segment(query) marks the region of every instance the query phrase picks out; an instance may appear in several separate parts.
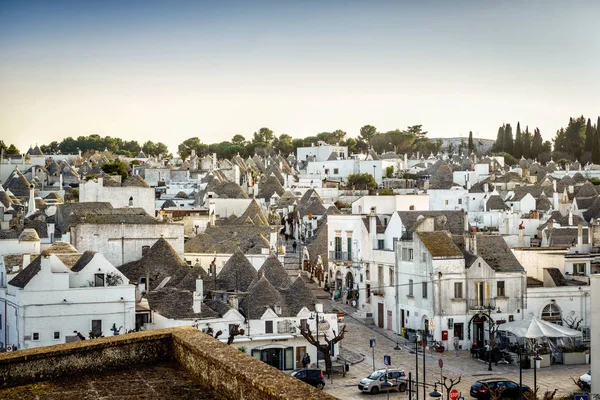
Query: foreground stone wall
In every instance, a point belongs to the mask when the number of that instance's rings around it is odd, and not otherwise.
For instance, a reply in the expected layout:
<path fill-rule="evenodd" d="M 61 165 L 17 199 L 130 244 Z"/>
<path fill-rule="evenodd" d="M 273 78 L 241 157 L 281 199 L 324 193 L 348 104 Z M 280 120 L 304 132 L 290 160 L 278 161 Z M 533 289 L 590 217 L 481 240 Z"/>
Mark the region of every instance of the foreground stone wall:
<path fill-rule="evenodd" d="M 44 380 L 49 380 L 64 376 L 85 374 L 109 370 L 140 363 L 154 363 L 172 358 L 172 344 L 170 332 L 162 331 L 132 333 L 131 334 L 69 343 L 18 351 L 11 353 L 5 353 L 0 356 L 0 387 L 9 387 L 22 385 Z"/>
<path fill-rule="evenodd" d="M 161 330 L 142 332 L 19 351 L 0 355 L 0 388 L 13 387 L 68 376 L 77 376 L 121 368 L 131 368 L 138 364 L 148 365 L 169 360 L 174 360 L 196 378 L 200 384 L 230 399 L 257 400 L 285 399 L 290 400 L 320 399 L 329 400 L 335 398 L 288 375 L 266 364 L 191 327 L 180 327 Z"/>

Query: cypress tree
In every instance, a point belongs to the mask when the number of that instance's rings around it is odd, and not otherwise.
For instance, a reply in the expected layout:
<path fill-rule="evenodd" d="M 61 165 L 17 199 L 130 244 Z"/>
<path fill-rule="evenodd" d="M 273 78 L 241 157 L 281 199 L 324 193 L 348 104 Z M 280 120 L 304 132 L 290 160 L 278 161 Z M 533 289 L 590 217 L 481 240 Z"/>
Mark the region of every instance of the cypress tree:
<path fill-rule="evenodd" d="M 503 146 L 504 144 L 504 152 L 505 152 L 512 155 L 513 153 L 513 139 L 512 128 L 510 124 L 506 124 L 504 131 L 505 132 Z"/>
<path fill-rule="evenodd" d="M 585 147 L 584 151 L 590 151 L 592 146 L 593 141 L 595 132 L 593 128 L 592 127 L 590 118 L 588 118 L 587 121 L 585 135 Z"/>
<path fill-rule="evenodd" d="M 493 147 L 494 151 L 499 152 L 503 152 L 504 150 L 504 138 L 505 134 L 504 130 L 506 125 L 502 125 L 498 130 L 497 138 L 495 142 Z"/>
<path fill-rule="evenodd" d="M 528 129 L 527 125 L 525 131 L 522 135 L 522 149 L 523 157 L 527 158 L 531 158 L 531 145 L 532 139 L 531 134 Z"/>
<path fill-rule="evenodd" d="M 543 139 L 540 132 L 539 128 L 535 128 L 531 146 L 531 150 L 530 154 L 532 158 L 537 158 L 542 152 L 543 154 Z"/>
<path fill-rule="evenodd" d="M 598 121 L 598 122 L 595 127 L 594 138 L 593 136 L 592 145 L 591 151 L 592 153 L 592 162 L 595 164 L 600 164 L 600 118 L 599 116 Z"/>
<path fill-rule="evenodd" d="M 472 131 L 469 132 L 468 143 L 468 147 L 469 155 L 472 151 L 473 153 L 475 148 L 474 146 L 473 137 Z"/>
<path fill-rule="evenodd" d="M 522 135 L 520 126 L 520 122 L 518 122 L 516 129 L 515 141 L 514 142 L 513 153 L 512 153 L 515 158 L 520 159 L 523 154 L 523 148 Z"/>

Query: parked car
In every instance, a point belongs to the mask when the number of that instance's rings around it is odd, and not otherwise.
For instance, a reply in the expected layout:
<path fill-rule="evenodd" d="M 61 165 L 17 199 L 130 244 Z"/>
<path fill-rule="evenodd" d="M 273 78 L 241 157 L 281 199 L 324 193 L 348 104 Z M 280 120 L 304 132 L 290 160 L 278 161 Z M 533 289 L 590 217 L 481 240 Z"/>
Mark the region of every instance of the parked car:
<path fill-rule="evenodd" d="M 326 382 L 323 373 L 321 369 L 311 368 L 301 368 L 290 372 L 290 375 L 321 390 L 324 388 Z"/>
<path fill-rule="evenodd" d="M 362 392 L 367 392 L 375 395 L 381 391 L 392 390 L 397 390 L 403 392 L 407 389 L 406 375 L 405 372 L 399 369 L 387 369 L 387 385 L 385 384 L 386 380 L 386 369 L 375 370 L 369 377 L 359 380 L 358 389 Z"/>
<path fill-rule="evenodd" d="M 491 378 L 487 379 L 483 379 L 476 382 L 471 386 L 470 395 L 475 398 L 481 400 L 487 400 L 492 398 L 489 392 L 493 391 L 502 398 L 505 398 L 517 400 L 519 399 L 519 384 L 507 379 L 501 378 Z M 525 385 L 522 385 L 522 392 L 526 393 L 530 391 L 529 387 Z"/>
<path fill-rule="evenodd" d="M 591 390 L 591 370 L 588 371 L 588 372 L 579 377 L 579 382 L 578 382 L 581 387 L 588 390 Z"/>

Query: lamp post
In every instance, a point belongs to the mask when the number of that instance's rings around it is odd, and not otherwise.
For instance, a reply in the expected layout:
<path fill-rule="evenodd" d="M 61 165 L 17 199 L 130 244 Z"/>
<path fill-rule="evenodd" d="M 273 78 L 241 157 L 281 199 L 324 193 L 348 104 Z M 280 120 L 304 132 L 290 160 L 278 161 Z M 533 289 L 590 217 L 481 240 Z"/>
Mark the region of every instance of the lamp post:
<path fill-rule="evenodd" d="M 534 386 L 533 390 L 534 392 L 534 396 L 536 396 L 537 388 L 537 362 L 542 360 L 542 357 L 539 356 L 538 351 L 539 351 L 536 345 L 535 350 L 535 357 L 533 358 L 534 362 Z"/>
<path fill-rule="evenodd" d="M 519 352 L 519 399 L 522 399 L 522 357 L 523 349 L 521 348 Z"/>
<path fill-rule="evenodd" d="M 414 337 L 414 342 L 415 346 L 414 350 L 415 354 L 415 386 L 416 400 L 420 399 L 419 398 L 418 383 L 419 378 L 418 359 L 418 332 Z"/>
<path fill-rule="evenodd" d="M 426 351 L 425 352 L 427 341 L 427 328 L 425 325 L 423 332 L 423 337 L 422 335 L 423 340 L 422 342 L 423 362 L 423 399 L 425 400 L 426 398 L 426 367 L 425 363 Z M 423 346 L 423 341 L 425 344 L 424 348 Z"/>

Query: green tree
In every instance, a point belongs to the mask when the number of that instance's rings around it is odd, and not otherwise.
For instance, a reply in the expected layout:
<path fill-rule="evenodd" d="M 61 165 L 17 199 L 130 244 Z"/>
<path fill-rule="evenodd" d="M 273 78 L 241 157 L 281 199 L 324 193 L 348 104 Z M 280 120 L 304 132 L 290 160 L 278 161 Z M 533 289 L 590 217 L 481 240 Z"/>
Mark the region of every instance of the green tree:
<path fill-rule="evenodd" d="M 348 147 L 348 152 L 349 154 L 358 153 L 360 152 L 358 145 L 359 142 L 355 139 L 350 137 L 343 142 L 341 144 Z"/>
<path fill-rule="evenodd" d="M 585 133 L 585 149 L 589 151 L 592 147 L 594 135 L 595 132 L 592 126 L 590 118 L 588 118 L 587 121 Z"/>
<path fill-rule="evenodd" d="M 294 148 L 292 142 L 292 137 L 289 135 L 285 134 L 281 134 L 279 137 L 274 139 L 273 142 L 273 147 L 276 148 L 285 156 L 293 152 Z"/>
<path fill-rule="evenodd" d="M 263 127 L 258 130 L 258 132 L 254 132 L 252 142 L 256 147 L 261 147 L 270 148 L 272 142 L 274 138 L 273 131 L 265 127 Z"/>
<path fill-rule="evenodd" d="M 505 126 L 504 131 L 504 139 L 503 143 L 504 147 L 504 152 L 505 152 L 512 155 L 513 151 L 513 137 L 512 128 L 511 126 L 508 122 Z"/>
<path fill-rule="evenodd" d="M 347 187 L 350 189 L 354 188 L 355 190 L 373 189 L 377 188 L 377 183 L 373 175 L 368 173 L 359 173 L 357 174 L 352 174 L 348 175 L 347 180 Z"/>
<path fill-rule="evenodd" d="M 40 146 L 41 151 L 46 154 L 56 154 L 60 151 L 59 148 L 59 144 L 57 141 L 53 141 L 49 144 Z"/>
<path fill-rule="evenodd" d="M 592 153 L 592 162 L 596 164 L 600 163 L 600 116 L 599 119 L 598 123 L 595 128 L 594 136 L 593 138 L 591 151 Z"/>
<path fill-rule="evenodd" d="M 539 128 L 536 127 L 534 130 L 534 134 L 531 145 L 531 157 L 536 158 L 543 152 L 543 139 L 540 132 Z"/>
<path fill-rule="evenodd" d="M 239 134 L 235 134 L 237 135 L 234 135 L 231 141 L 233 144 L 241 146 L 245 145 L 246 141 L 245 137 Z"/>
<path fill-rule="evenodd" d="M 15 155 L 21 154 L 14 144 L 10 144 L 6 151 L 6 154 Z"/>
<path fill-rule="evenodd" d="M 584 151 L 586 127 L 586 119 L 581 115 L 579 118 L 570 118 L 569 123 L 566 129 L 562 130 L 564 133 L 564 142 L 561 143 L 562 150 L 568 153 L 578 159 Z"/>
<path fill-rule="evenodd" d="M 520 122 L 517 123 L 517 124 L 515 137 L 513 151 L 512 153 L 515 158 L 519 159 L 522 157 L 523 153 L 523 147 L 522 134 L 520 126 Z"/>
<path fill-rule="evenodd" d="M 103 171 L 107 174 L 112 175 L 121 175 L 123 179 L 127 179 L 129 175 L 127 169 L 127 164 L 120 160 L 116 160 L 104 163 L 101 167 L 102 171 Z"/>
<path fill-rule="evenodd" d="M 531 158 L 531 148 L 532 138 L 531 134 L 528 129 L 527 125 L 524 133 L 523 131 L 522 137 L 522 141 L 523 157 L 527 158 Z"/>
<path fill-rule="evenodd" d="M 505 125 L 503 125 L 498 129 L 497 138 L 492 149 L 495 152 L 500 152 L 504 151 Z"/>
<path fill-rule="evenodd" d="M 371 125 L 366 125 L 360 128 L 360 132 L 358 138 L 358 147 L 362 150 L 366 150 L 371 140 L 377 133 L 377 131 L 375 127 Z"/>
<path fill-rule="evenodd" d="M 470 154 L 475 151 L 475 147 L 474 144 L 472 131 L 469 132 L 468 141 L 468 148 L 469 154 Z"/>

